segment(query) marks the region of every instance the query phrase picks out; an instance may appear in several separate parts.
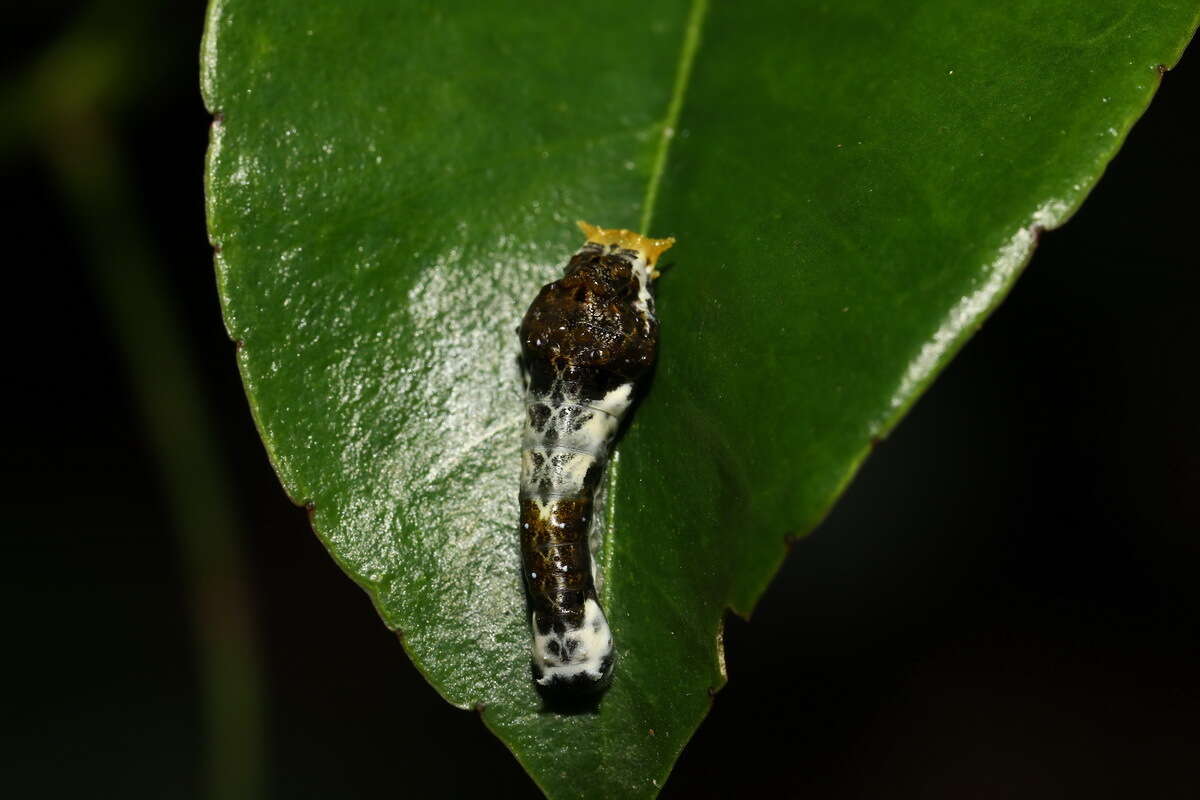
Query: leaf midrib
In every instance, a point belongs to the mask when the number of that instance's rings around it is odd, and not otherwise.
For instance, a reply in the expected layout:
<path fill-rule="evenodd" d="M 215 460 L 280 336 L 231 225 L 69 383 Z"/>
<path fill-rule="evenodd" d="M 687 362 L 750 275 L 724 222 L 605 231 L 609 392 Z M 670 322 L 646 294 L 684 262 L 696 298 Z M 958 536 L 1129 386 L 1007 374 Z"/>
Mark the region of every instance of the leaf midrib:
<path fill-rule="evenodd" d="M 658 191 L 669 153 L 670 144 L 674 136 L 690 77 L 692 67 L 699 44 L 701 31 L 708 8 L 708 0 L 693 0 L 686 26 L 674 83 L 642 206 L 643 211 L 638 230 L 644 235 L 651 235 L 649 229 L 657 199 Z"/>
<path fill-rule="evenodd" d="M 644 235 L 651 236 L 650 228 L 661 182 L 689 83 L 692 68 L 699 46 L 702 28 L 708 9 L 708 0 L 692 0 L 686 25 L 675 77 L 643 201 L 639 231 Z M 614 450 L 607 468 L 605 515 L 605 538 L 602 571 L 608 588 L 613 586 L 613 564 L 615 552 L 615 519 L 617 488 L 619 477 L 620 451 Z M 671 771 L 669 764 L 664 772 L 658 775 L 654 786 L 660 786 L 657 780 L 665 780 Z M 606 590 L 604 600 L 606 604 L 611 602 L 611 590 Z M 546 794 L 546 789 L 534 778 L 540 789 Z"/>
<path fill-rule="evenodd" d="M 650 236 L 650 226 L 662 178 L 690 79 L 691 72 L 700 41 L 700 36 L 709 5 L 708 0 L 692 0 L 685 28 L 676 74 L 642 204 L 642 215 L 638 229 L 643 235 Z M 605 536 L 602 573 L 605 577 L 606 586 L 610 586 L 613 573 L 616 493 L 619 473 L 619 450 L 614 450 L 608 464 L 606 477 Z M 610 597 L 603 597 L 604 602 L 609 602 Z"/>

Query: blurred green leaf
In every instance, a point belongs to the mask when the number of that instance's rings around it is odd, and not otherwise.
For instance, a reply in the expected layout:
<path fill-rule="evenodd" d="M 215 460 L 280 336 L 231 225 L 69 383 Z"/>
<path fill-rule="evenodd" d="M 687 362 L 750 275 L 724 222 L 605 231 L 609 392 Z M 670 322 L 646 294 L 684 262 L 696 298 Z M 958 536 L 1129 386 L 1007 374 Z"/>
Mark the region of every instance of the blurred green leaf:
<path fill-rule="evenodd" d="M 785 554 L 785 535 L 806 534 L 821 518 L 876 438 L 882 437 L 1009 288 L 1043 229 L 1059 225 L 1082 201 L 1196 28 L 1196 2 L 961 2 L 728 3 L 459 4 L 358 0 L 332 5 L 213 0 L 203 51 L 205 96 L 215 121 L 207 171 L 209 215 L 222 299 L 255 419 L 285 487 L 296 502 L 313 504 L 313 525 L 341 566 L 367 591 L 429 681 L 453 704 L 474 707 L 552 797 L 653 795 L 725 679 L 719 641 L 724 609 L 748 613 Z M 580 241 L 574 219 L 678 237 L 658 294 L 663 337 L 658 374 L 618 452 L 608 483 L 605 598 L 620 653 L 613 686 L 594 711 L 567 715 L 544 710 L 529 678 L 527 626 L 515 531 L 521 384 L 514 327 L 540 285 L 554 278 Z"/>

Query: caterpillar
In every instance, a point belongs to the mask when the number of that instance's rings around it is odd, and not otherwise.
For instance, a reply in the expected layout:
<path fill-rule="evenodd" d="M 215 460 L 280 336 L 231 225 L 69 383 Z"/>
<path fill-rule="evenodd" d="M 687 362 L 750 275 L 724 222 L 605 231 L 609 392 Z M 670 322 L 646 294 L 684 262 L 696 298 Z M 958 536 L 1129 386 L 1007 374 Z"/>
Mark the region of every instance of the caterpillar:
<path fill-rule="evenodd" d="M 600 690 L 609 683 L 615 655 L 613 636 L 596 592 L 596 563 L 588 543 L 596 494 L 614 436 L 633 399 L 636 382 L 648 372 L 656 357 L 659 334 L 651 288 L 658 257 L 675 243 L 673 238 L 653 239 L 625 230 L 608 230 L 579 221 L 587 241 L 568 261 L 563 277 L 542 287 L 518 328 L 527 383 L 519 497 L 519 527 L 524 577 L 531 608 L 533 678 L 540 688 L 556 693 L 585 694 Z"/>

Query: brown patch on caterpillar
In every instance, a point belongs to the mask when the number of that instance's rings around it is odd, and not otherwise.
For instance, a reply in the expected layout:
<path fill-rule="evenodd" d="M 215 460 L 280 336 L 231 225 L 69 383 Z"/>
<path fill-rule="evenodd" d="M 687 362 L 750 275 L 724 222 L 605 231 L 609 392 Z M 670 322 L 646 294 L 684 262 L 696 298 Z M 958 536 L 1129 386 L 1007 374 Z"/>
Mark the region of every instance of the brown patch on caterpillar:
<path fill-rule="evenodd" d="M 564 277 L 543 287 L 525 315 L 520 331 L 524 361 L 532 378 L 546 386 L 555 378 L 580 385 L 593 400 L 604 395 L 592 394 L 603 386 L 611 388 L 617 384 L 635 380 L 644 374 L 654 362 L 658 341 L 658 324 L 654 319 L 643 317 L 634 306 L 639 286 L 632 273 L 630 258 L 621 255 L 584 250 L 571 259 Z"/>
<path fill-rule="evenodd" d="M 544 610 L 555 616 L 568 615 L 582 620 L 584 599 L 594 595 L 591 573 L 591 562 L 587 539 L 592 514 L 592 497 L 550 499 L 546 506 L 531 498 L 520 499 L 520 523 L 521 547 L 526 583 L 537 610 Z"/>

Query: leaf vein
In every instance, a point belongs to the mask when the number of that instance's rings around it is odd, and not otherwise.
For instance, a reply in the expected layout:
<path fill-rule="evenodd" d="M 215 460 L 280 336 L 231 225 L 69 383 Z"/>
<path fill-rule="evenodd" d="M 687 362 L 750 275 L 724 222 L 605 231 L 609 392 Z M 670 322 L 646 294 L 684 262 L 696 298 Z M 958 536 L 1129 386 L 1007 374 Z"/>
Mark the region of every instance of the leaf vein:
<path fill-rule="evenodd" d="M 696 53 L 699 47 L 701 32 L 708 8 L 708 0 L 693 0 L 687 23 L 675 81 L 660 135 L 659 142 L 642 206 L 643 210 L 640 226 L 641 233 L 649 236 L 649 228 L 670 149 L 670 145 L 680 116 Z"/>

